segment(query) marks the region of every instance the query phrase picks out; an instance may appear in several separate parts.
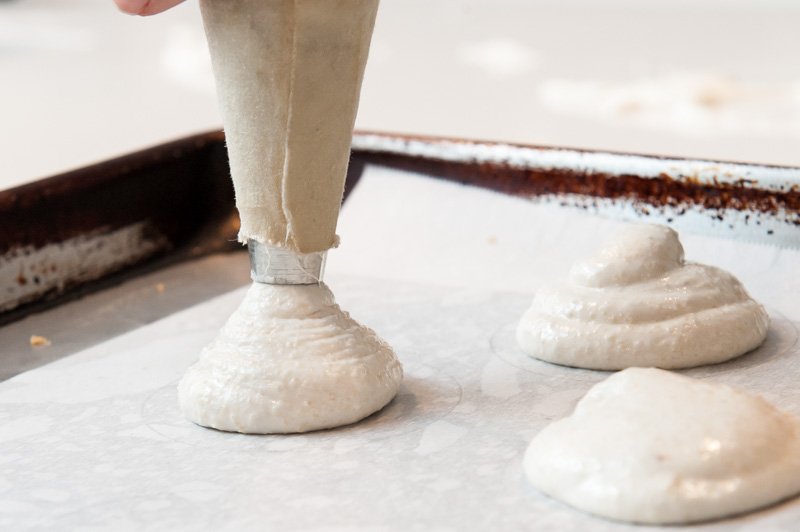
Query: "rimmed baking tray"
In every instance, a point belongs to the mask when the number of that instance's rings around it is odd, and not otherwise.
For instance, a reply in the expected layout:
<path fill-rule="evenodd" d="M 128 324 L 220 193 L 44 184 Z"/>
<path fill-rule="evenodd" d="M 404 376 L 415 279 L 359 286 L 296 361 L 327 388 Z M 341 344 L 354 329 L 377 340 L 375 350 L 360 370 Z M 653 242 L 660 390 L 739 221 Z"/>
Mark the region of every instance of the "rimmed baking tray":
<path fill-rule="evenodd" d="M 216 131 L 193 136 L 71 172 L 0 192 L 0 323 L 6 323 L 65 300 L 139 274 L 189 259 L 242 248 L 234 241 L 238 226 L 222 132 Z M 800 242 L 800 169 L 784 167 L 674 158 L 379 133 L 365 132 L 355 134 L 345 196 L 356 184 L 366 164 L 402 169 L 512 195 L 548 201 L 622 218 L 645 218 L 687 229 L 795 246 Z"/>
<path fill-rule="evenodd" d="M 243 529 L 530 530 L 625 530 L 629 527 L 591 517 L 549 500 L 525 484 L 520 463 L 528 441 L 549 422 L 567 414 L 589 387 L 609 374 L 550 365 L 525 356 L 515 344 L 515 323 L 530 303 L 531 292 L 624 223 L 586 215 L 585 211 L 673 223 L 695 230 L 774 243 L 796 244 L 796 171 L 791 169 L 379 134 L 360 134 L 355 137 L 347 203 L 339 222 L 343 248 L 330 254 L 327 278 L 343 308 L 374 329 L 394 347 L 406 370 L 399 396 L 382 411 L 357 424 L 334 430 L 287 436 L 246 436 L 202 429 L 184 420 L 176 401 L 176 383 L 241 300 L 248 280 L 247 256 L 233 240 L 236 228 L 222 136 L 213 132 L 110 163 L 28 187 L 15 197 L 18 206 L 36 206 L 38 216 L 6 212 L 5 223 L 40 223 L 40 240 L 25 240 L 22 226 L 6 252 L 27 283 L 44 268 L 52 285 L 6 313 L 6 319 L 21 318 L 0 328 L 0 380 L 16 375 L 0 385 L 0 489 L 3 493 L 0 528 L 106 528 Z M 684 233 L 687 256 L 732 270 L 768 309 L 773 320 L 765 345 L 728 363 L 689 370 L 685 374 L 747 388 L 795 414 L 800 411 L 796 287 L 797 250 Z M 800 507 L 795 499 L 773 508 L 691 529 L 729 530 L 749 526 L 796 530 Z M 47 335 L 52 346 L 28 346 L 29 334 Z M 480 185 L 501 194 L 453 183 Z"/>

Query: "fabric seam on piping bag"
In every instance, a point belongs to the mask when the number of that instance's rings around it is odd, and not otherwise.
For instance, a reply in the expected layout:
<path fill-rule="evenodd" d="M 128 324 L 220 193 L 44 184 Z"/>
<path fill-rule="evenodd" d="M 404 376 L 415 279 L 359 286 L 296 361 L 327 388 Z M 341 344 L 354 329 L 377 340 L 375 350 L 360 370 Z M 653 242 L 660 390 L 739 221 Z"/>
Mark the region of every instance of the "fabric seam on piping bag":
<path fill-rule="evenodd" d="M 292 5 L 292 12 L 291 29 L 292 33 L 289 89 L 288 96 L 288 106 L 284 140 L 284 155 L 283 174 L 281 178 L 281 207 L 286 223 L 286 230 L 284 240 L 284 246 L 291 249 L 290 242 L 292 239 L 292 219 L 291 214 L 287 208 L 287 200 L 286 195 L 288 170 L 290 159 L 290 148 L 291 128 L 293 109 L 293 97 L 295 82 L 296 72 L 297 26 L 296 28 L 297 19 L 296 15 L 297 5 L 297 1 L 293 0 Z"/>

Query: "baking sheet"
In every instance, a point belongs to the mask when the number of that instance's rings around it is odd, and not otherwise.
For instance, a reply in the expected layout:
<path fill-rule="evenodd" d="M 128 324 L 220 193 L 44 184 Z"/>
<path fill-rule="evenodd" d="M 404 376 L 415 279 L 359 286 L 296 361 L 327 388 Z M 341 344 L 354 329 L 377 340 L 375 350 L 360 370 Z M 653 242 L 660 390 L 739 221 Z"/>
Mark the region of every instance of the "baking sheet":
<path fill-rule="evenodd" d="M 162 268 L 73 301 L 65 302 L 45 312 L 32 313 L 23 319 L 0 327 L 0 345 L 3 349 L 0 364 L 0 382 L 16 375 L 62 358 L 146 325 L 206 300 L 250 283 L 247 252 L 238 253 L 217 254 Z M 43 336 L 52 344 L 46 347 L 30 346 L 30 339 L 32 335 Z"/>
<path fill-rule="evenodd" d="M 511 331 L 537 286 L 559 276 L 570 264 L 623 224 L 570 210 L 385 170 L 369 169 L 346 205 L 339 228 L 343 246 L 329 255 L 327 278 L 342 306 L 393 344 L 407 371 L 401 394 L 385 410 L 359 424 L 335 430 L 293 436 L 249 436 L 206 430 L 184 421 L 177 407 L 175 385 L 244 294 L 241 288 L 0 384 L 0 529 L 50 527 L 74 529 L 416 530 L 530 529 L 591 530 L 643 529 L 587 516 L 538 494 L 524 483 L 520 461 L 528 441 L 550 421 L 567 415 L 586 390 L 608 373 L 563 368 L 529 360 L 516 349 Z M 685 234 L 686 257 L 731 269 L 769 309 L 774 321 L 767 342 L 759 350 L 727 364 L 693 370 L 688 374 L 746 387 L 800 416 L 798 325 L 798 251 Z M 800 501 L 793 500 L 749 516 L 686 528 L 715 530 L 762 529 L 795 530 L 800 522 Z"/>

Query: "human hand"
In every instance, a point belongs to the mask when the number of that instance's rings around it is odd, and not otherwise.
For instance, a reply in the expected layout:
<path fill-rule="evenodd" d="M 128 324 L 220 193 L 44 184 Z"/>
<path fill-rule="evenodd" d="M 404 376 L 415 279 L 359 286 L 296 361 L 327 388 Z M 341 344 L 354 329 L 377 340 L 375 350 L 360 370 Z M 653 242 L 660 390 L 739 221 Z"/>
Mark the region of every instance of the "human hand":
<path fill-rule="evenodd" d="M 183 0 L 114 0 L 118 8 L 124 12 L 133 15 L 147 16 L 157 14 L 167 10 L 183 2 Z"/>

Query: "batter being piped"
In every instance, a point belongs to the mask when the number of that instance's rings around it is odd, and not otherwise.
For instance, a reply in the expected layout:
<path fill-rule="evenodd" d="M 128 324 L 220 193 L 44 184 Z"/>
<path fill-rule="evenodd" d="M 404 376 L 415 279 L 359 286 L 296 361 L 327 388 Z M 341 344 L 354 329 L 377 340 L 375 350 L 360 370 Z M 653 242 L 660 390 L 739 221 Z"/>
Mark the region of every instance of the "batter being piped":
<path fill-rule="evenodd" d="M 247 433 L 290 433 L 335 427 L 360 420 L 385 406 L 397 394 L 403 371 L 392 349 L 369 329 L 357 323 L 336 305 L 332 292 L 321 282 L 324 253 L 338 243 L 335 228 L 343 191 L 360 88 L 378 3 L 374 0 L 200 0 L 218 88 L 237 203 L 241 219 L 240 240 L 249 244 L 254 282 L 244 300 L 194 366 L 190 368 L 179 385 L 179 402 L 187 418 L 203 426 Z"/>

